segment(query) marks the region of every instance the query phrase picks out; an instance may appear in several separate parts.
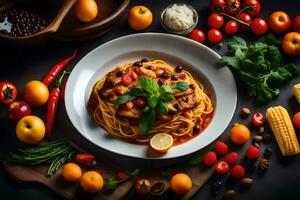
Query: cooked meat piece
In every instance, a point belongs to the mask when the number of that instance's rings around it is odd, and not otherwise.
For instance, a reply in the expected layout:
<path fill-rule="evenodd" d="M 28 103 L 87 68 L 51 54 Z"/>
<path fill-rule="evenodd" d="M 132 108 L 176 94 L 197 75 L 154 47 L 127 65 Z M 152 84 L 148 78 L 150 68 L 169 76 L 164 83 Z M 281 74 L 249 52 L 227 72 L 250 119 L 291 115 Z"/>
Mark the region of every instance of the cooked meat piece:
<path fill-rule="evenodd" d="M 175 100 L 176 101 L 168 102 L 167 104 L 169 111 L 169 112 L 173 113 L 179 111 L 188 110 L 186 109 L 194 108 L 198 103 L 198 102 L 195 97 L 195 93 L 191 93 L 191 94 L 183 96 Z"/>
<path fill-rule="evenodd" d="M 117 112 L 118 115 L 122 117 L 128 118 L 133 120 L 137 120 L 139 119 L 142 112 L 141 110 L 135 107 L 131 108 L 133 109 L 127 110 L 127 109 L 120 106 Z"/>
<path fill-rule="evenodd" d="M 172 120 L 173 118 L 174 117 L 170 115 L 166 115 L 158 114 L 158 118 L 160 121 L 167 122 Z"/>
<path fill-rule="evenodd" d="M 175 98 L 176 98 L 189 95 L 192 94 L 194 90 L 190 89 L 187 90 L 183 92 L 177 93 L 175 93 L 173 94 Z"/>

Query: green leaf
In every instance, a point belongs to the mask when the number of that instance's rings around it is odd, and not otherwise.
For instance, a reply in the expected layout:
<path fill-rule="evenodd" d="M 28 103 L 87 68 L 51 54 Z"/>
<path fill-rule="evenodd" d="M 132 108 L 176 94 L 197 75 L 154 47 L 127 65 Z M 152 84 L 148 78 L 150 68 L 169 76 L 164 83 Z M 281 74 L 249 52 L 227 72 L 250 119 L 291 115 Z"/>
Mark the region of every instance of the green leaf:
<path fill-rule="evenodd" d="M 281 46 L 281 41 L 276 38 L 274 34 L 271 33 L 267 35 L 264 39 L 264 40 L 267 44 L 272 45 L 279 47 Z"/>
<path fill-rule="evenodd" d="M 137 96 L 135 97 L 141 96 L 145 97 L 147 94 L 142 88 L 137 87 L 133 87 L 132 89 L 131 87 L 130 93 L 135 96 Z"/>
<path fill-rule="evenodd" d="M 176 82 L 172 87 L 173 90 L 179 93 L 179 92 L 183 92 L 186 91 L 189 87 L 189 86 L 186 82 L 182 81 L 178 81 L 180 82 Z"/>
<path fill-rule="evenodd" d="M 158 101 L 156 109 L 158 112 L 164 115 L 167 115 L 169 112 L 168 108 L 166 103 L 162 101 Z"/>
<path fill-rule="evenodd" d="M 161 94 L 168 93 L 172 93 L 172 88 L 171 90 L 170 86 L 166 85 L 162 85 L 161 87 L 160 85 L 159 92 Z"/>
<path fill-rule="evenodd" d="M 133 177 L 137 177 L 139 175 L 140 171 L 139 169 L 136 169 L 130 173 L 128 174 Z"/>
<path fill-rule="evenodd" d="M 151 108 L 148 104 L 143 110 L 142 112 L 144 112 L 144 113 L 149 111 Z"/>
<path fill-rule="evenodd" d="M 143 134 L 147 134 L 150 130 L 155 124 L 156 120 L 156 114 L 154 110 L 154 109 L 150 108 L 147 112 L 143 112 L 139 121 L 139 129 L 142 135 Z"/>
<path fill-rule="evenodd" d="M 223 67 L 227 66 L 235 68 L 238 68 L 239 66 L 239 59 L 235 57 L 225 56 L 223 56 L 222 59 L 219 60 L 218 65 L 219 67 Z"/>
<path fill-rule="evenodd" d="M 158 91 L 159 87 L 158 83 L 152 79 L 146 76 L 140 76 L 139 75 L 138 80 L 141 85 L 147 92 L 152 93 L 155 91 Z"/>
<path fill-rule="evenodd" d="M 118 98 L 114 103 L 114 105 L 118 106 L 119 105 L 123 104 L 132 100 L 137 96 L 134 95 L 130 93 L 132 92 L 128 92 L 123 95 L 118 97 Z"/>
<path fill-rule="evenodd" d="M 148 100 L 148 105 L 153 108 L 155 108 L 157 104 L 158 100 L 158 96 L 157 98 L 155 95 L 152 95 L 148 96 L 147 102 Z"/>
<path fill-rule="evenodd" d="M 246 41 L 242 38 L 237 36 L 233 36 L 235 37 L 232 37 L 229 41 L 227 45 L 228 49 L 232 51 L 236 51 L 238 49 L 246 49 L 247 47 Z"/>
<path fill-rule="evenodd" d="M 175 99 L 174 96 L 170 93 L 165 93 L 161 95 L 160 94 L 159 99 L 160 99 L 166 102 L 169 102 Z"/>
<path fill-rule="evenodd" d="M 105 188 L 109 190 L 113 190 L 116 189 L 117 185 L 118 187 L 118 180 L 117 180 L 113 177 L 110 176 L 106 178 L 105 181 Z"/>

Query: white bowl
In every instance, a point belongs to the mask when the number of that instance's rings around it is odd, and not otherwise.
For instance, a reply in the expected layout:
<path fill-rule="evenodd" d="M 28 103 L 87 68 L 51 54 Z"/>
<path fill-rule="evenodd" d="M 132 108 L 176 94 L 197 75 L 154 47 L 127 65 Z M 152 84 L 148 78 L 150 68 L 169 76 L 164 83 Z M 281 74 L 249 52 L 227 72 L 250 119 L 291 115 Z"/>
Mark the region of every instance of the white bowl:
<path fill-rule="evenodd" d="M 85 56 L 75 67 L 70 75 L 66 86 L 65 99 L 65 104 L 68 116 L 75 127 L 85 138 L 103 149 L 110 151 L 114 153 L 131 157 L 146 159 L 165 159 L 174 158 L 187 155 L 199 150 L 211 143 L 222 134 L 230 122 L 234 113 L 236 107 L 237 97 L 236 85 L 231 71 L 227 68 L 218 69 L 216 65 L 220 57 L 217 53 L 205 46 L 189 39 L 180 36 L 158 33 L 143 33 L 130 35 L 113 40 L 96 48 Z M 92 119 L 87 109 L 87 103 L 92 87 L 96 81 L 103 77 L 107 73 L 115 68 L 117 65 L 136 61 L 143 58 L 154 59 L 161 59 L 173 66 L 181 65 L 185 66 L 188 71 L 192 72 L 193 76 L 201 82 L 204 86 L 206 91 L 211 95 L 215 108 L 213 119 L 205 130 L 200 134 L 188 142 L 172 147 L 167 153 L 162 155 L 154 154 L 150 151 L 148 146 L 129 143 L 110 136 L 103 128 L 98 126 Z"/>

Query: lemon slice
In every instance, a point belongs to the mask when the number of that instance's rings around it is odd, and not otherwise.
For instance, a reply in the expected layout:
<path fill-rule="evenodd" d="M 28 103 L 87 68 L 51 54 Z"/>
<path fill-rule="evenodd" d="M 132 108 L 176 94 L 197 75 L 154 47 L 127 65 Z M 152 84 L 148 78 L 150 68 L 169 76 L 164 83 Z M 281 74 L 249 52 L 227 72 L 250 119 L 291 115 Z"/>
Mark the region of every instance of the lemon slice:
<path fill-rule="evenodd" d="M 172 147 L 173 143 L 173 137 L 171 135 L 164 133 L 160 133 L 153 136 L 150 141 L 150 146 L 155 150 L 159 152 L 165 152 L 169 150 Z"/>

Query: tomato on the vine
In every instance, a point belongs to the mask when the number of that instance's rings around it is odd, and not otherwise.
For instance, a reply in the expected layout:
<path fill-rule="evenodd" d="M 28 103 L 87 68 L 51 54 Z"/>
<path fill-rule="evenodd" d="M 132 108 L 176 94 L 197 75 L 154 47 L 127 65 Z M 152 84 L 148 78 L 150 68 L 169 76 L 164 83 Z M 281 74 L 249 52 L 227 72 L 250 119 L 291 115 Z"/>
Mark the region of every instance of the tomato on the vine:
<path fill-rule="evenodd" d="M 251 25 L 252 21 L 252 19 L 250 15 L 246 13 L 240 13 L 238 17 L 238 19 L 239 19 L 244 22 L 250 25 Z M 249 30 L 250 28 L 250 26 L 245 25 L 241 24 L 241 29 L 244 30 Z"/>
<path fill-rule="evenodd" d="M 243 4 L 244 9 L 245 8 L 248 7 L 245 12 L 249 13 L 252 17 L 256 17 L 261 11 L 261 5 L 259 1 L 257 0 L 245 0 Z"/>
<path fill-rule="evenodd" d="M 221 15 L 217 13 L 213 13 L 209 15 L 208 20 L 207 22 L 210 27 L 213 28 L 219 28 L 223 26 L 224 22 L 224 17 Z"/>
<path fill-rule="evenodd" d="M 190 34 L 191 39 L 192 39 L 198 42 L 203 43 L 205 40 L 205 34 L 202 30 L 198 29 L 194 29 Z"/>
<path fill-rule="evenodd" d="M 265 34 L 268 28 L 268 24 L 267 23 L 264 19 L 260 18 L 257 18 L 253 20 L 251 25 L 251 29 L 253 33 L 257 35 L 261 35 Z"/>
<path fill-rule="evenodd" d="M 239 27 L 238 22 L 235 21 L 235 20 L 232 20 L 228 21 L 225 25 L 225 29 L 224 29 L 227 34 L 231 35 L 235 34 L 238 30 Z"/>
<path fill-rule="evenodd" d="M 225 1 L 223 0 L 211 0 L 209 6 L 210 13 L 211 12 L 219 12 L 224 10 L 225 5 Z"/>
<path fill-rule="evenodd" d="M 293 31 L 300 33 L 300 15 L 298 15 L 294 18 L 293 23 Z"/>
<path fill-rule="evenodd" d="M 271 14 L 268 21 L 269 25 L 269 26 L 274 32 L 279 33 L 285 33 L 289 31 L 291 24 L 291 20 L 289 16 L 286 12 L 282 11 L 276 11 Z"/>
<path fill-rule="evenodd" d="M 1 81 L 0 84 L 0 104 L 9 104 L 13 102 L 16 99 L 17 95 L 17 90 L 16 86 L 12 83 L 8 81 Z"/>
<path fill-rule="evenodd" d="M 239 13 L 240 11 L 240 9 L 241 5 L 240 0 L 225 0 L 225 11 L 229 14 L 231 15 L 235 15 Z"/>
<path fill-rule="evenodd" d="M 210 29 L 207 34 L 207 37 L 210 43 L 215 44 L 216 44 L 222 41 L 222 33 L 217 29 L 213 29 L 215 28 L 211 29 Z"/>

